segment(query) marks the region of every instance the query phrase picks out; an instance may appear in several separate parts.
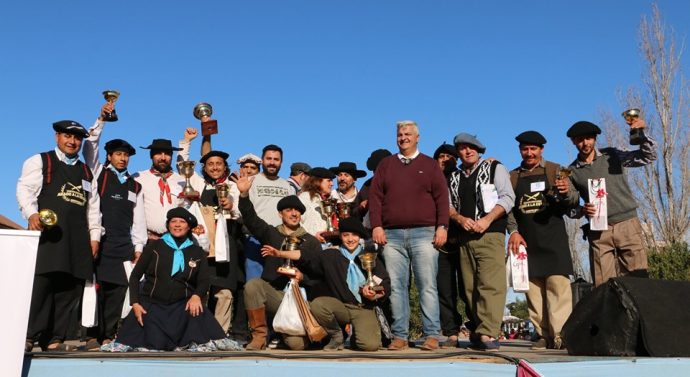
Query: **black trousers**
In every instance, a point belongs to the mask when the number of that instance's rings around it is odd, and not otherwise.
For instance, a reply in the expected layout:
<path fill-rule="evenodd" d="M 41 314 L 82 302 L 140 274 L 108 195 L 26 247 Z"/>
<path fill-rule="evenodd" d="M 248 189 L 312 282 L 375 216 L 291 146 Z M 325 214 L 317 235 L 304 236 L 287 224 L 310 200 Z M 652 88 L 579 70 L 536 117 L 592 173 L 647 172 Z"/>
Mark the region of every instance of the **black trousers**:
<path fill-rule="evenodd" d="M 44 274 L 36 274 L 34 278 L 27 335 L 27 340 L 39 341 L 42 348 L 51 343 L 64 341 L 67 335 L 72 311 L 77 305 L 83 293 L 84 280 L 76 278 L 69 273 L 59 272 L 53 272 Z"/>
<path fill-rule="evenodd" d="M 462 316 L 457 309 L 458 299 L 459 295 L 466 305 L 466 301 L 463 296 L 464 286 L 460 271 L 459 256 L 458 248 L 452 247 L 451 252 L 441 251 L 439 254 L 437 280 L 437 287 L 439 299 L 440 318 L 442 333 L 446 336 L 457 335 L 462 324 Z"/>
<path fill-rule="evenodd" d="M 128 287 L 108 282 L 98 282 L 99 286 L 98 293 L 98 326 L 88 329 L 87 332 L 88 337 L 97 339 L 101 342 L 106 339 L 112 340 L 116 336 L 123 306 Z"/>
<path fill-rule="evenodd" d="M 232 321 L 231 328 L 229 332 L 230 337 L 237 340 L 248 340 L 249 332 L 247 315 L 244 300 L 244 286 L 242 283 L 238 283 L 236 288 L 233 292 L 234 301 L 232 307 Z"/>

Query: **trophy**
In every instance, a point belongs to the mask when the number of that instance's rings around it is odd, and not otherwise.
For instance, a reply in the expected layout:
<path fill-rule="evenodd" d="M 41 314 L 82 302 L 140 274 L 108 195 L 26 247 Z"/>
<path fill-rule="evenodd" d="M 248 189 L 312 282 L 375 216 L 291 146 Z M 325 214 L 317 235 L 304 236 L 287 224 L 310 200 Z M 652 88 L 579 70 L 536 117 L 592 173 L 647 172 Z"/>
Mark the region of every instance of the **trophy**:
<path fill-rule="evenodd" d="M 49 209 L 42 209 L 38 211 L 39 216 L 39 220 L 40 222 L 44 227 L 45 228 L 50 228 L 57 224 L 58 218 L 57 214 L 53 211 Z"/>
<path fill-rule="evenodd" d="M 194 108 L 193 113 L 194 117 L 201 121 L 202 131 L 202 136 L 209 136 L 218 133 L 217 121 L 210 118 L 213 112 L 212 105 L 203 102 L 198 104 Z"/>
<path fill-rule="evenodd" d="M 298 237 L 294 236 L 287 236 L 283 242 L 281 246 L 281 250 L 290 251 L 298 250 L 301 243 L 302 243 L 302 239 Z M 276 269 L 278 273 L 292 277 L 295 277 L 297 274 L 297 269 L 293 265 L 292 260 L 285 258 L 283 264 Z"/>
<path fill-rule="evenodd" d="M 555 179 L 558 180 L 566 179 L 572 174 L 572 170 L 566 167 L 560 166 L 556 173 Z M 555 186 L 551 186 L 548 191 L 547 195 L 552 198 L 557 202 L 560 202 L 561 194 Z"/>
<path fill-rule="evenodd" d="M 116 102 L 120 95 L 119 91 L 113 90 L 106 90 L 102 92 L 105 99 L 108 103 L 113 104 Z M 105 112 L 103 120 L 107 122 L 113 122 L 118 121 L 118 117 L 116 113 L 114 107 L 112 112 Z"/>
<path fill-rule="evenodd" d="M 373 290 L 378 292 L 384 289 L 381 285 L 377 284 L 373 277 L 373 270 L 376 266 L 376 261 L 378 253 L 375 251 L 364 251 L 357 256 L 361 262 L 362 268 L 366 270 L 367 274 L 367 278 L 365 284 Z"/>
<path fill-rule="evenodd" d="M 339 202 L 336 204 L 336 208 L 337 216 L 339 220 L 343 220 L 350 217 L 350 212 L 351 208 L 350 203 L 343 202 Z"/>
<path fill-rule="evenodd" d="M 228 215 L 227 210 L 223 208 L 219 200 L 224 199 L 229 197 L 229 186 L 225 184 L 217 184 L 215 187 L 216 191 L 216 195 L 218 199 L 218 214 L 224 216 Z"/>
<path fill-rule="evenodd" d="M 638 128 L 630 128 L 630 136 L 629 140 L 631 145 L 639 145 L 642 143 L 643 139 L 642 133 L 642 129 Z M 631 108 L 626 110 L 622 114 L 623 118 L 628 122 L 632 123 L 634 120 L 639 118 L 642 110 L 635 108 Z"/>
<path fill-rule="evenodd" d="M 336 207 L 337 205 L 335 199 L 326 199 L 322 200 L 320 204 L 323 215 L 326 217 L 327 229 L 328 232 L 332 232 L 336 230 L 336 226 L 334 221 L 333 216 L 336 212 Z"/>
<path fill-rule="evenodd" d="M 180 196 L 190 201 L 194 201 L 199 199 L 200 195 L 195 189 L 191 186 L 190 179 L 194 172 L 195 161 L 180 161 L 177 165 L 180 174 L 185 177 L 186 181 L 185 185 L 182 192 Z"/>

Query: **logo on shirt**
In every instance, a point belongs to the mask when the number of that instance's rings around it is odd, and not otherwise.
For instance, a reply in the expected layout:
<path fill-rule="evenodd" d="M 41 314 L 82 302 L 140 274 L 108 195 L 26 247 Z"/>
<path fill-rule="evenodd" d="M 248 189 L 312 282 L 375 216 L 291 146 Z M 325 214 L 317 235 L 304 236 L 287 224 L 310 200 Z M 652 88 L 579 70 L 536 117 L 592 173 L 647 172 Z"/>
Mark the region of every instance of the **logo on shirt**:
<path fill-rule="evenodd" d="M 540 212 L 544 209 L 545 205 L 545 200 L 544 196 L 541 192 L 537 192 L 533 194 L 524 194 L 520 199 L 518 207 L 520 211 L 524 214 L 531 214 Z"/>
<path fill-rule="evenodd" d="M 87 201 L 86 195 L 81 185 L 78 186 L 68 182 L 62 186 L 60 191 L 57 195 L 57 197 L 61 198 L 65 201 L 80 206 L 84 206 Z"/>
<path fill-rule="evenodd" d="M 115 193 L 117 194 L 111 195 L 111 199 L 119 201 L 119 200 L 123 200 L 123 198 L 119 193 Z"/>
<path fill-rule="evenodd" d="M 289 195 L 289 190 L 285 188 L 281 187 L 273 186 L 260 186 L 256 188 L 257 196 L 262 197 L 279 197 L 281 198 Z"/>

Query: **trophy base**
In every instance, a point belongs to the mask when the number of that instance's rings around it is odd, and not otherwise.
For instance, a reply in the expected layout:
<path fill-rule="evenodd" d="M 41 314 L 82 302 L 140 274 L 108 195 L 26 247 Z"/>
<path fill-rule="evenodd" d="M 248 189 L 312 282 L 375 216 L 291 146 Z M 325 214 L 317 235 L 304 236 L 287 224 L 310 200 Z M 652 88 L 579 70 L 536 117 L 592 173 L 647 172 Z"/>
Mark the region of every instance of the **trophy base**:
<path fill-rule="evenodd" d="M 214 134 L 218 134 L 218 130 L 217 121 L 215 120 L 210 120 L 201 123 L 202 132 L 202 136 L 209 136 Z"/>
<path fill-rule="evenodd" d="M 179 197 L 180 198 L 190 201 L 199 201 L 200 197 L 200 193 L 196 192 L 185 193 L 184 192 L 180 194 Z"/>
<path fill-rule="evenodd" d="M 633 129 L 630 129 L 630 137 L 629 141 L 631 145 L 638 145 L 642 144 L 643 138 L 641 129 L 637 128 Z"/>
<path fill-rule="evenodd" d="M 105 112 L 104 115 L 104 119 L 102 119 L 106 122 L 115 122 L 119 119 L 114 109 L 112 112 Z"/>
<path fill-rule="evenodd" d="M 384 291 L 384 287 L 380 285 L 375 285 L 377 286 L 369 286 L 373 291 L 378 292 Z"/>
<path fill-rule="evenodd" d="M 295 277 L 297 274 L 297 270 L 293 268 L 280 266 L 282 267 L 280 267 L 277 268 L 277 272 L 280 274 L 288 276 Z"/>

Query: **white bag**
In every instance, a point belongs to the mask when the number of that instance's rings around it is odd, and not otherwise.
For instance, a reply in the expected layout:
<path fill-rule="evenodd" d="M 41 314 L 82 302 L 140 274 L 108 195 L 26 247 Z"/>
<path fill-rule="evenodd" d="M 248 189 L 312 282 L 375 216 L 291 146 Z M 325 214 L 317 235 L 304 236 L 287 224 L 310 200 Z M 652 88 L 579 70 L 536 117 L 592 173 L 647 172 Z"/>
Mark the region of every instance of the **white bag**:
<path fill-rule="evenodd" d="M 524 246 L 520 244 L 519 250 L 517 255 L 509 251 L 509 258 L 507 258 L 506 273 L 507 275 L 508 287 L 512 287 L 514 292 L 519 293 L 523 293 L 529 291 L 529 285 L 528 262 L 526 250 Z"/>
<path fill-rule="evenodd" d="M 200 234 L 194 234 L 199 246 L 205 251 L 209 253 L 210 247 L 210 241 L 208 235 L 208 230 L 206 227 L 203 215 L 199 207 L 199 202 L 193 202 L 188 209 L 191 214 L 194 215 L 197 220 L 198 224 L 204 228 L 204 233 Z"/>
<path fill-rule="evenodd" d="M 96 278 L 94 273 L 92 281 L 86 280 L 82 300 L 81 322 L 82 326 L 89 328 L 98 326 L 97 299 Z"/>
<path fill-rule="evenodd" d="M 288 288 L 274 317 L 273 323 L 273 327 L 276 332 L 296 336 L 305 336 L 306 334 L 305 328 L 300 316 L 297 302 L 296 301 L 293 296 L 293 290 L 291 289 L 292 279 L 286 288 Z"/>
<path fill-rule="evenodd" d="M 219 216 L 216 227 L 214 244 L 215 256 L 215 262 L 229 262 L 228 247 L 230 243 L 228 234 L 227 229 L 227 225 L 226 220 L 223 216 Z"/>
<path fill-rule="evenodd" d="M 129 287 L 126 292 L 125 298 L 123 304 L 121 314 L 121 318 L 124 319 L 129 313 L 131 309 L 131 306 L 129 302 L 130 295 L 129 292 Z M 134 267 L 133 263 L 130 261 L 124 261 L 123 264 L 126 274 L 127 280 L 128 282 Z"/>
<path fill-rule="evenodd" d="M 482 201 L 485 213 L 489 213 L 497 204 L 499 199 L 497 190 L 494 184 L 480 184 L 480 188 L 482 197 Z"/>
<path fill-rule="evenodd" d="M 590 217 L 590 230 L 599 231 L 603 231 L 608 230 L 607 199 L 606 185 L 605 178 L 600 178 L 598 179 L 588 179 L 588 188 L 589 202 L 595 206 L 596 212 L 594 216 Z"/>

